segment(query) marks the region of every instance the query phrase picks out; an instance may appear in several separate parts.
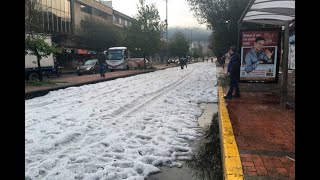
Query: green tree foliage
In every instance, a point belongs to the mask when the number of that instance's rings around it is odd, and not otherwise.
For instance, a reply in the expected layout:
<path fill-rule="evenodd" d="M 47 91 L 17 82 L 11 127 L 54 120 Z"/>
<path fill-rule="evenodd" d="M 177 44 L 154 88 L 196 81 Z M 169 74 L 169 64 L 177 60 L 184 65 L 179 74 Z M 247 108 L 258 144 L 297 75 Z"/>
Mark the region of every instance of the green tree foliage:
<path fill-rule="evenodd" d="M 54 53 L 58 53 L 62 50 L 61 49 L 54 45 L 51 45 L 45 41 L 46 36 L 41 34 L 26 34 L 25 41 L 25 54 L 34 55 L 35 55 L 37 59 L 38 69 L 39 80 L 41 81 L 43 80 L 42 75 L 41 63 L 40 62 L 43 57 L 46 57 Z"/>
<path fill-rule="evenodd" d="M 189 46 L 189 41 L 188 41 L 183 33 L 179 31 L 180 32 L 175 33 L 175 34 L 169 45 L 169 49 L 171 57 L 172 56 L 178 56 L 179 58 L 184 56 L 188 53 L 190 45 Z"/>
<path fill-rule="evenodd" d="M 191 54 L 192 57 L 195 58 L 199 58 L 203 56 L 202 53 L 202 51 L 201 50 L 197 48 L 193 48 Z"/>
<path fill-rule="evenodd" d="M 135 16 L 135 20 L 132 21 L 130 26 L 127 32 L 127 39 L 126 43 L 132 53 L 136 55 L 141 55 L 145 58 L 159 52 L 161 47 L 161 40 L 163 32 L 165 25 L 163 21 L 161 21 L 158 10 L 154 4 L 149 5 L 145 4 L 145 0 L 139 0 L 138 10 L 138 14 Z"/>
<path fill-rule="evenodd" d="M 238 25 L 238 21 L 243 13 L 248 4 L 250 0 L 205 0 L 207 1 L 199 0 L 187 0 L 191 8 L 194 12 L 200 23 L 206 23 L 208 27 L 213 31 L 209 39 L 210 47 L 213 51 L 214 54 L 218 57 L 227 52 L 230 46 L 238 44 L 238 32 L 239 28 Z M 265 27 L 265 25 L 243 23 L 242 27 L 246 28 L 251 27 Z"/>
<path fill-rule="evenodd" d="M 51 53 L 55 53 L 60 52 L 60 47 L 59 49 L 56 45 L 52 45 L 46 42 L 45 40 L 47 36 L 43 34 L 41 34 L 44 30 L 43 26 L 43 22 L 41 8 L 40 4 L 36 3 L 36 1 L 26 0 L 25 1 L 25 30 L 26 34 L 25 39 L 25 54 L 34 55 L 37 57 L 38 70 L 39 80 L 42 81 L 42 75 L 41 64 L 40 62 L 43 57 L 48 57 Z"/>
<path fill-rule="evenodd" d="M 74 38 L 79 45 L 84 48 L 100 51 L 108 49 L 109 47 L 116 46 L 120 45 L 121 37 L 121 33 L 115 29 L 114 25 L 112 24 L 106 23 L 99 19 L 97 19 L 90 17 L 86 17 L 85 20 L 81 21 L 80 25 L 81 26 L 76 28 L 76 33 L 74 37 Z"/>
<path fill-rule="evenodd" d="M 144 38 L 145 38 L 141 28 L 142 25 L 141 24 L 138 20 L 134 19 L 131 22 L 131 24 L 127 31 L 126 40 L 126 42 L 125 43 L 129 50 L 131 54 L 131 57 L 142 57 L 144 56 L 144 52 L 142 52 L 142 48 L 144 47 L 144 42 L 145 44 Z"/>

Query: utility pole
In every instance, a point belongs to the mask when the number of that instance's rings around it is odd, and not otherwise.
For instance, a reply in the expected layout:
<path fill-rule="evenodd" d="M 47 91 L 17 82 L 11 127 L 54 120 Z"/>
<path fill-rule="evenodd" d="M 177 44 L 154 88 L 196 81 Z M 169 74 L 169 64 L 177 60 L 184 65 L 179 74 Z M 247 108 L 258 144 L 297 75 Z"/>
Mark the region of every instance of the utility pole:
<path fill-rule="evenodd" d="M 74 6 L 75 0 L 70 0 L 70 10 L 71 14 L 70 12 L 71 18 L 71 33 L 74 34 L 75 32 L 75 7 Z"/>
<path fill-rule="evenodd" d="M 168 65 L 168 58 L 169 60 L 168 55 L 168 2 L 167 4 L 168 0 L 166 0 L 166 43 L 165 41 L 166 45 L 166 65 Z"/>

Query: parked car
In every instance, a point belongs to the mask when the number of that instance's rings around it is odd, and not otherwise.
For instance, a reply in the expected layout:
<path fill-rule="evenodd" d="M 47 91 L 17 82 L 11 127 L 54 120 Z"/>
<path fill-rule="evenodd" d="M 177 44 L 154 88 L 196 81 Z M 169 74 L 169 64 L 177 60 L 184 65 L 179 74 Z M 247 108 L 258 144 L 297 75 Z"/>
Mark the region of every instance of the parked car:
<path fill-rule="evenodd" d="M 169 59 L 168 62 L 168 64 L 173 63 L 175 63 L 175 59 Z"/>
<path fill-rule="evenodd" d="M 89 59 L 91 60 L 87 60 L 84 64 L 85 65 L 82 65 L 77 68 L 77 72 L 78 76 L 81 76 L 83 74 L 95 74 L 99 72 L 99 64 L 98 59 Z"/>
<path fill-rule="evenodd" d="M 128 70 L 131 69 L 139 69 L 144 68 L 144 58 L 130 58 L 130 60 L 129 58 L 127 62 L 128 66 Z M 148 66 L 149 60 L 147 59 L 145 59 L 146 63 L 147 67 Z"/>

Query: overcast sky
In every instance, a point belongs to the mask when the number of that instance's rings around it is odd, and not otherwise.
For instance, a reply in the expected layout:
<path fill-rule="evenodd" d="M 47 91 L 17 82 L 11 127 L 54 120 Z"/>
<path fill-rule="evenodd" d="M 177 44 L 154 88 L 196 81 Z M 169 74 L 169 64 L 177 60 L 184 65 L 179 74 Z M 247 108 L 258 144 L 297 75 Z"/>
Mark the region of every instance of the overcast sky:
<path fill-rule="evenodd" d="M 169 28 L 172 27 L 188 27 L 201 28 L 199 27 L 206 29 L 206 27 L 204 24 L 200 25 L 197 21 L 195 17 L 193 15 L 193 11 L 191 11 L 186 0 L 168 0 L 168 24 Z M 133 16 L 137 14 L 137 5 L 139 2 L 139 0 L 113 0 L 112 4 L 114 9 L 132 17 Z M 146 4 L 156 3 L 161 19 L 161 20 L 165 20 L 166 16 L 166 0 L 146 0 Z"/>

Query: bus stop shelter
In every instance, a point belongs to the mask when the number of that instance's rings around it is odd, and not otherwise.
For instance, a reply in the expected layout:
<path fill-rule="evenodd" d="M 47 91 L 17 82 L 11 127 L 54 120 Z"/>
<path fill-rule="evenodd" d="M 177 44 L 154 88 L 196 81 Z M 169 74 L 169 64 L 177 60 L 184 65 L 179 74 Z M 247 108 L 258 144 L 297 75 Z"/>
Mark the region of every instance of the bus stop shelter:
<path fill-rule="evenodd" d="M 282 26 L 284 30 L 282 62 L 281 67 L 282 71 L 281 92 L 281 103 L 284 104 L 286 100 L 288 91 L 287 92 L 288 72 L 288 64 L 289 42 L 289 28 L 295 21 L 295 0 L 250 0 L 250 1 L 238 22 L 239 26 L 243 22 L 255 23 L 275 25 Z"/>

